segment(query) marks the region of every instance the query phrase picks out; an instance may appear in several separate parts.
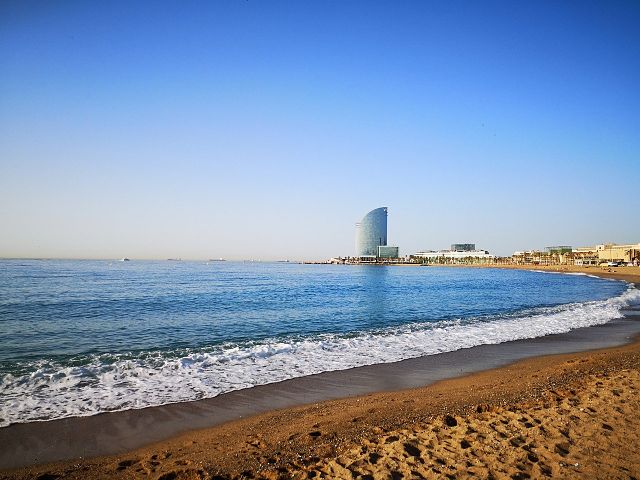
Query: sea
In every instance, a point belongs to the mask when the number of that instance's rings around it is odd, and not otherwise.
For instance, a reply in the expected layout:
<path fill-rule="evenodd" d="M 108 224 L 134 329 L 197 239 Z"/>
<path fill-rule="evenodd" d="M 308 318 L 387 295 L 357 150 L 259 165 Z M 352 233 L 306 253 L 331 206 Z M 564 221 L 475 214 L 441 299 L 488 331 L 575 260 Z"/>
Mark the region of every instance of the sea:
<path fill-rule="evenodd" d="M 640 291 L 626 283 L 587 275 L 481 268 L 321 265 L 249 262 L 40 260 L 0 260 L 0 426 L 125 410 L 214 397 L 226 392 L 323 372 L 396 361 L 471 347 L 566 332 L 573 329 L 602 324 L 621 317 L 624 307 L 640 302 Z"/>

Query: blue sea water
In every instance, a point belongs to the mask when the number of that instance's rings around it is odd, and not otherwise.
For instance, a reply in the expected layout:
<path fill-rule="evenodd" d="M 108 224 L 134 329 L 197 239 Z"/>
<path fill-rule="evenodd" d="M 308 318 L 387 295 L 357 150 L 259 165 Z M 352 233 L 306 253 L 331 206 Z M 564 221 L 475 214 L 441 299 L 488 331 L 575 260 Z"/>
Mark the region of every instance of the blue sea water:
<path fill-rule="evenodd" d="M 625 283 L 586 276 L 497 269 L 304 265 L 285 263 L 20 260 L 0 260 L 0 425 L 82 415 L 212 397 L 224 392 L 320 372 L 393 361 L 483 344 L 535 337 L 603 323 L 621 316 L 620 309 L 640 297 L 639 292 Z"/>

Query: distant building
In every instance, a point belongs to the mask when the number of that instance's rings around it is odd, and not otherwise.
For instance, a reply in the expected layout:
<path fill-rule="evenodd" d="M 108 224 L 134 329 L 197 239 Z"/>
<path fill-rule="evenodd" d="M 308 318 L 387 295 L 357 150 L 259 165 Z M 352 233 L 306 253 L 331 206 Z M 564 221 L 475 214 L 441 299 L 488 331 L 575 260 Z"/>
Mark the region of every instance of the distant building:
<path fill-rule="evenodd" d="M 377 255 L 378 258 L 398 258 L 399 256 L 399 247 L 395 246 L 378 246 L 378 250 Z"/>
<path fill-rule="evenodd" d="M 574 249 L 570 246 L 548 246 L 550 247 L 545 247 L 545 251 L 548 253 L 554 254 L 560 254 L 571 253 Z"/>
<path fill-rule="evenodd" d="M 412 255 L 417 258 L 422 258 L 431 261 L 438 261 L 442 260 L 446 263 L 463 263 L 463 261 L 470 261 L 474 262 L 482 260 L 483 261 L 487 261 L 495 259 L 495 255 L 490 255 L 487 250 L 456 251 L 450 250 L 442 250 L 438 251 L 420 251 Z"/>
<path fill-rule="evenodd" d="M 471 244 L 470 243 L 466 244 L 452 244 L 450 250 L 454 252 L 470 251 L 474 251 L 477 249 L 476 248 L 475 244 Z"/>
<path fill-rule="evenodd" d="M 569 246 L 558 246 L 546 247 L 544 252 L 535 250 L 515 252 L 512 256 L 512 263 L 517 264 L 550 265 L 571 265 L 584 266 L 597 265 L 607 262 L 640 262 L 640 243 L 638 244 L 626 244 L 622 245 L 614 244 L 603 244 L 592 246 L 573 248 Z"/>
<path fill-rule="evenodd" d="M 546 251 L 532 250 L 514 252 L 511 258 L 512 263 L 518 265 L 539 265 L 543 266 L 562 265 L 573 264 L 573 256 L 572 251 L 562 246 L 557 247 L 546 247 Z"/>
<path fill-rule="evenodd" d="M 365 259 L 386 258 L 397 258 L 398 254 L 398 247 L 387 247 L 387 221 L 388 211 L 387 207 L 381 207 L 368 212 L 360 222 L 356 224 L 356 257 Z"/>
<path fill-rule="evenodd" d="M 548 252 L 544 252 L 536 250 L 529 250 L 527 251 L 516 251 L 512 256 L 512 263 L 518 265 L 552 265 L 553 257 Z"/>
<path fill-rule="evenodd" d="M 634 244 L 618 244 L 608 243 L 606 244 L 600 244 L 593 247 L 582 247 L 572 250 L 576 253 L 579 253 L 585 256 L 597 257 L 600 262 L 610 261 L 621 262 L 627 262 L 640 261 L 640 243 Z"/>
<path fill-rule="evenodd" d="M 573 248 L 571 256 L 573 260 L 573 264 L 577 266 L 589 266 L 598 265 L 600 262 L 595 246 L 591 247 L 579 247 Z"/>

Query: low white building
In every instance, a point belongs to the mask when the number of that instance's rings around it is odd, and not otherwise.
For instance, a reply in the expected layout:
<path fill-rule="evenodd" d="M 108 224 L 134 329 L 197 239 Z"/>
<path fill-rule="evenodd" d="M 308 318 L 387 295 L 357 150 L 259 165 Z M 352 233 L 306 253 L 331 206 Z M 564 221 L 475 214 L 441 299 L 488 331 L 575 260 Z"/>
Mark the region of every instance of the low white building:
<path fill-rule="evenodd" d="M 443 259 L 446 260 L 458 260 L 458 261 L 467 259 L 476 260 L 478 259 L 487 260 L 495 259 L 495 255 L 490 255 L 488 251 L 484 250 L 459 251 L 445 250 L 433 251 L 429 250 L 430 251 L 419 251 L 412 256 L 419 258 L 423 258 L 431 260 Z"/>

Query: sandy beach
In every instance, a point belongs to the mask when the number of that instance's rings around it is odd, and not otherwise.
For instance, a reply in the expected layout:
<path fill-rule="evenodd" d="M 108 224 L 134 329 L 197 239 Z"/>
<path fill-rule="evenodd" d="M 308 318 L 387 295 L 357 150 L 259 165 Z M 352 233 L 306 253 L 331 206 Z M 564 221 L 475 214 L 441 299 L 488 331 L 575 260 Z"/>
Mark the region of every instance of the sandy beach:
<path fill-rule="evenodd" d="M 355 397 L 317 402 L 310 396 L 306 405 L 269 411 L 212 427 L 194 430 L 120 454 L 33 465 L 0 472 L 0 478 L 75 478 L 223 479 L 228 478 L 532 478 L 632 478 L 640 476 L 640 454 L 638 449 L 640 369 L 640 339 L 622 346 L 575 353 L 536 356 L 503 366 L 400 391 L 388 388 Z M 640 269 L 623 268 L 601 271 L 592 267 L 586 273 L 639 282 Z M 52 430 L 50 443 L 65 442 L 59 430 Z M 79 420 L 74 425 L 88 425 L 89 418 L 109 418 L 100 415 Z M 637 313 L 624 321 L 638 325 Z M 328 376 L 328 385 L 338 377 Z"/>

